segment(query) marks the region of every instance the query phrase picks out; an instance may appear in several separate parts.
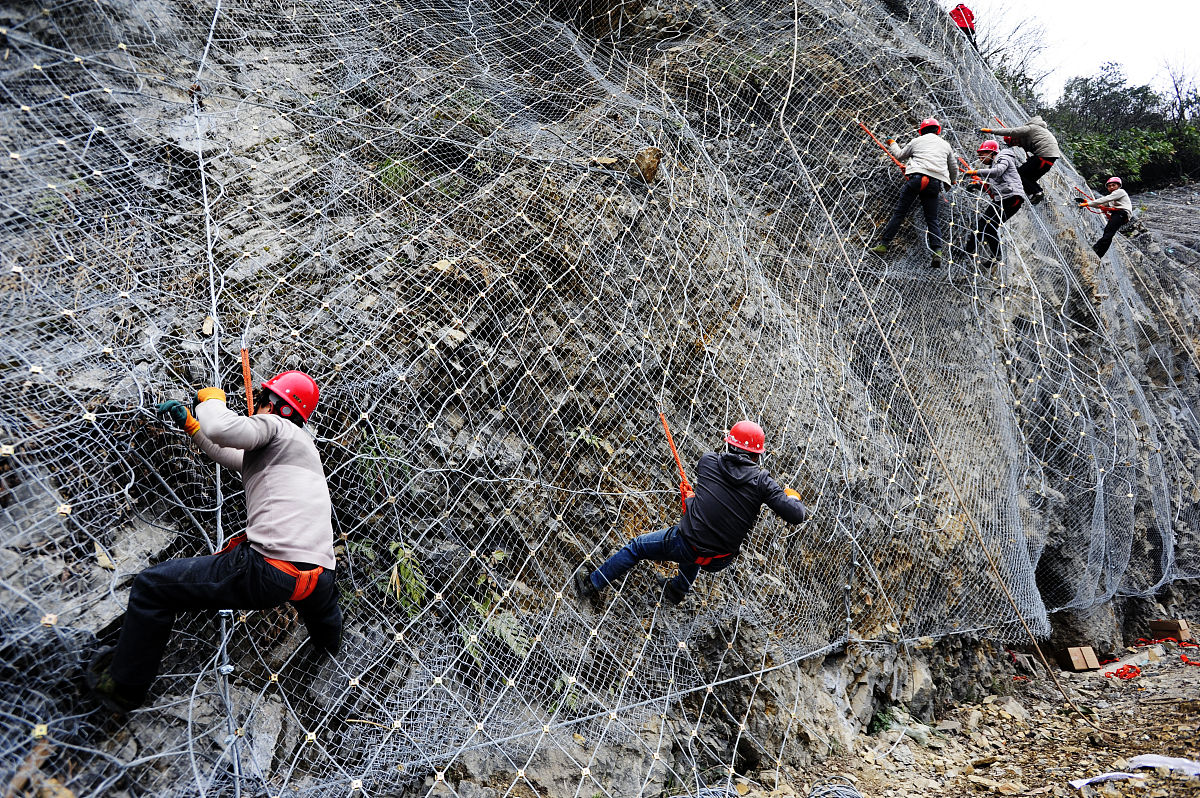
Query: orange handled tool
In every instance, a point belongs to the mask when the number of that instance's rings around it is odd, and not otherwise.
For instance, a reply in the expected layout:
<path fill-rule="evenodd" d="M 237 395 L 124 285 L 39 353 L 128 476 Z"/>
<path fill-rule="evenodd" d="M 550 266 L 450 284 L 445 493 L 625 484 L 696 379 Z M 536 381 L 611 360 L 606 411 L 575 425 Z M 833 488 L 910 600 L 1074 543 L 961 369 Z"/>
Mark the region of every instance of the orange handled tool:
<path fill-rule="evenodd" d="M 877 137 L 860 121 L 856 120 L 857 123 L 862 129 L 888 156 L 900 169 L 904 173 L 905 167 Z"/>
<path fill-rule="evenodd" d="M 672 436 L 664 413 L 659 411 L 659 417 L 666 436 L 669 447 L 676 463 L 681 480 L 680 485 L 681 503 L 686 514 L 686 500 L 695 495 L 694 491 L 687 477 Z"/>
<path fill-rule="evenodd" d="M 247 415 L 251 417 L 254 413 L 254 407 L 251 375 L 248 351 L 244 346 L 241 350 L 241 357 L 242 373 L 247 402 Z"/>

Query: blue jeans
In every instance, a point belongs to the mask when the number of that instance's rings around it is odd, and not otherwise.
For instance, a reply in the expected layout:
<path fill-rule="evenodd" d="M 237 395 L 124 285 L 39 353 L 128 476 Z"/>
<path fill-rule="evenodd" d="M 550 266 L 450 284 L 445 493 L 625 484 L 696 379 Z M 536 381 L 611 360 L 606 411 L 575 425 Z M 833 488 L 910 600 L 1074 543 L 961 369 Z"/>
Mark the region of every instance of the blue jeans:
<path fill-rule="evenodd" d="M 880 243 L 890 244 L 915 201 L 919 198 L 922 206 L 927 227 L 926 241 L 930 250 L 938 250 L 943 246 L 938 215 L 938 205 L 942 185 L 939 180 L 923 175 L 915 174 L 904 182 L 900 194 L 890 219 L 880 235 Z M 927 183 L 925 189 L 921 188 L 923 180 Z"/>
<path fill-rule="evenodd" d="M 617 581 L 638 562 L 642 560 L 669 561 L 679 563 L 679 572 L 670 582 L 682 593 L 687 593 L 701 568 L 695 564 L 696 553 L 683 541 L 677 526 L 642 535 L 631 540 L 622 548 L 614 554 L 590 576 L 593 586 L 600 590 Z"/>
<path fill-rule="evenodd" d="M 144 696 L 157 674 L 178 610 L 266 609 L 288 603 L 297 581 L 271 565 L 246 542 L 231 549 L 214 555 L 164 561 L 139 573 L 132 585 L 128 606 L 110 671 L 114 680 L 127 696 Z M 319 578 L 316 587 L 308 597 L 294 604 L 316 647 L 335 652 L 340 645 L 342 621 L 333 570 L 325 570 Z"/>

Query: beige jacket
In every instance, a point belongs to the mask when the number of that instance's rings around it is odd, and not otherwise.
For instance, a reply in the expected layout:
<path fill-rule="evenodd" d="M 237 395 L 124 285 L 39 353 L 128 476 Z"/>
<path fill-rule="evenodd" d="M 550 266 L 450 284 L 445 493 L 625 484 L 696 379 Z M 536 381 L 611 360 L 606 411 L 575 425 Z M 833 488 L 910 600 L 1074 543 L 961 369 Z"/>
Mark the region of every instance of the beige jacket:
<path fill-rule="evenodd" d="M 906 163 L 905 176 L 910 177 L 915 174 L 925 175 L 937 179 L 948 186 L 958 179 L 958 167 L 950 145 L 941 137 L 933 133 L 926 133 L 915 138 L 903 149 L 893 142 L 889 145 L 889 150 L 896 159 Z"/>
<path fill-rule="evenodd" d="M 246 534 L 250 545 L 264 556 L 294 562 L 306 562 L 332 569 L 336 564 L 333 549 L 332 510 L 329 492 L 321 461 L 312 438 L 304 429 L 277 415 L 263 414 L 247 417 L 234 414 L 221 399 L 208 399 L 197 406 L 195 415 L 201 429 L 192 436 L 198 447 L 217 463 L 239 472 L 244 483 L 248 516 Z"/>
<path fill-rule="evenodd" d="M 1092 207 L 1105 206 L 1112 209 L 1122 210 L 1132 215 L 1133 209 L 1131 199 L 1127 192 L 1122 188 L 1118 188 L 1115 192 L 1089 201 L 1086 205 Z"/>

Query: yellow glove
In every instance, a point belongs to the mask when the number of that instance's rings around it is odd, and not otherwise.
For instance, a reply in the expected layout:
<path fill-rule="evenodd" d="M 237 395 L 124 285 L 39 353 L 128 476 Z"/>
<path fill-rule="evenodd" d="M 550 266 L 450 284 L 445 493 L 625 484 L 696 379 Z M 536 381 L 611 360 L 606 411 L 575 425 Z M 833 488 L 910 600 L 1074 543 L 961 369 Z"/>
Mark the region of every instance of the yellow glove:
<path fill-rule="evenodd" d="M 982 133 L 989 134 L 993 132 L 993 129 L 989 128 L 981 128 L 979 129 L 980 133 Z"/>
<path fill-rule="evenodd" d="M 784 493 L 789 497 L 796 500 L 801 500 L 800 494 L 796 491 L 789 487 L 784 489 Z"/>
<path fill-rule="evenodd" d="M 216 399 L 222 402 L 226 402 L 226 395 L 224 391 L 219 388 L 213 387 L 206 387 L 197 392 L 196 399 L 196 405 L 211 399 Z"/>
<path fill-rule="evenodd" d="M 889 145 L 895 144 L 895 140 L 891 138 L 887 138 L 889 139 L 886 139 L 886 143 Z"/>
<path fill-rule="evenodd" d="M 975 176 L 978 174 L 977 170 L 969 169 L 962 173 L 968 176 Z"/>

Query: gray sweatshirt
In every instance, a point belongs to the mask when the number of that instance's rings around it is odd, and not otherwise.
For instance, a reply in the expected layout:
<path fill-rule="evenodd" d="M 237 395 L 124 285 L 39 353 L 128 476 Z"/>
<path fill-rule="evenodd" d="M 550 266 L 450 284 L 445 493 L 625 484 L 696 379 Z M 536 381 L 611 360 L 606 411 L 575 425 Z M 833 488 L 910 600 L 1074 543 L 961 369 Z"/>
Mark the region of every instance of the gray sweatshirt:
<path fill-rule="evenodd" d="M 1026 125 L 1013 128 L 994 128 L 990 130 L 995 135 L 1011 137 L 1012 143 L 1025 149 L 1030 155 L 1034 155 L 1047 159 L 1062 157 L 1056 138 L 1049 130 L 1047 125 L 1040 114 L 1032 117 Z"/>
<path fill-rule="evenodd" d="M 1118 188 L 1115 192 L 1104 196 L 1096 198 L 1085 204 L 1092 207 L 1105 206 L 1110 208 L 1124 211 L 1131 214 L 1133 209 L 1131 199 L 1126 191 L 1122 188 Z"/>
<path fill-rule="evenodd" d="M 1015 152 L 1010 149 L 1000 152 L 996 157 L 991 166 L 981 166 L 976 169 L 978 176 L 986 181 L 1000 199 L 1004 199 L 1015 196 L 1026 198 L 1021 178 L 1018 172 L 1018 165 Z"/>
<path fill-rule="evenodd" d="M 214 461 L 241 474 L 245 489 L 248 518 L 246 533 L 251 546 L 266 557 L 294 562 L 305 562 L 331 569 L 335 567 L 330 497 L 321 461 L 312 438 L 304 429 L 277 415 L 263 414 L 246 417 L 234 413 L 220 399 L 210 399 L 198 405 L 194 413 L 201 427 L 192 440 Z"/>
<path fill-rule="evenodd" d="M 889 146 L 889 150 L 896 159 L 906 163 L 905 176 L 917 174 L 929 176 L 949 185 L 957 179 L 957 164 L 950 145 L 935 133 L 927 133 L 914 138 L 903 150 L 893 141 Z"/>

